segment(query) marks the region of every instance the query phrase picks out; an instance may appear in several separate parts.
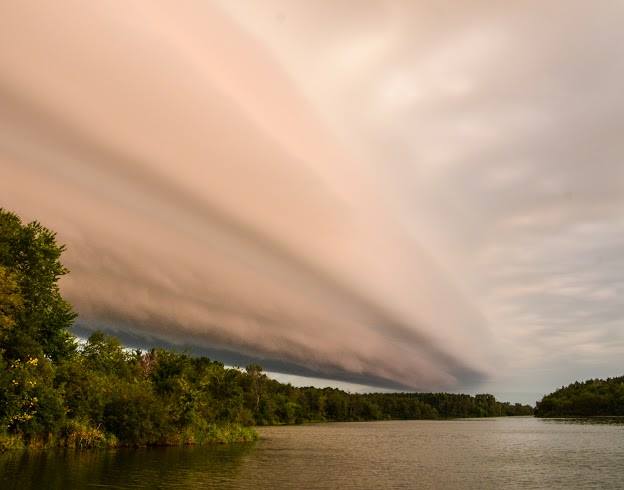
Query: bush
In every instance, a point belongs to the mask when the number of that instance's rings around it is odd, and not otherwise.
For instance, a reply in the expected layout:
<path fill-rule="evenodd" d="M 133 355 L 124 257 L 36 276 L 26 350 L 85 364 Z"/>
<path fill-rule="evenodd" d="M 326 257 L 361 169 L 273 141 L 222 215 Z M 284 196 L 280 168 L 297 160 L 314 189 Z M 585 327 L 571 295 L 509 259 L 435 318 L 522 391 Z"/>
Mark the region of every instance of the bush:
<path fill-rule="evenodd" d="M 161 402 L 154 394 L 148 385 L 137 383 L 120 383 L 114 390 L 109 401 L 104 408 L 104 424 L 107 431 L 115 435 L 122 445 L 141 446 L 164 443 L 167 433 L 170 429 L 167 419 L 167 415 Z"/>
<path fill-rule="evenodd" d="M 23 440 L 20 436 L 13 434 L 0 433 L 0 453 L 8 450 L 21 449 L 25 448 Z"/>
<path fill-rule="evenodd" d="M 93 427 L 87 422 L 75 420 L 70 420 L 64 425 L 60 431 L 60 435 L 56 443 L 57 446 L 62 447 L 76 449 L 106 448 L 111 447 L 115 447 L 119 444 L 117 438 L 111 434 L 107 435 L 100 427 Z"/>

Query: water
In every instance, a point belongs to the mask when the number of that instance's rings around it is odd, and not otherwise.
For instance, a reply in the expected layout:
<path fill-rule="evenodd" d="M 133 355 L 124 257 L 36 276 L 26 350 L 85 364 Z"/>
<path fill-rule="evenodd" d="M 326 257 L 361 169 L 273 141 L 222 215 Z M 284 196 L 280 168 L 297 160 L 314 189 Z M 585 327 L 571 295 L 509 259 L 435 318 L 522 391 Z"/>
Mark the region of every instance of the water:
<path fill-rule="evenodd" d="M 498 418 L 443 421 L 410 421 L 326 424 L 260 428 L 261 440 L 254 444 L 196 448 L 166 448 L 100 451 L 51 451 L 8 453 L 0 456 L 0 489 L 140 488 L 177 489 L 266 489 L 433 488 L 451 489 L 456 488 L 624 488 L 624 424 L 600 424 L 526 418 Z"/>

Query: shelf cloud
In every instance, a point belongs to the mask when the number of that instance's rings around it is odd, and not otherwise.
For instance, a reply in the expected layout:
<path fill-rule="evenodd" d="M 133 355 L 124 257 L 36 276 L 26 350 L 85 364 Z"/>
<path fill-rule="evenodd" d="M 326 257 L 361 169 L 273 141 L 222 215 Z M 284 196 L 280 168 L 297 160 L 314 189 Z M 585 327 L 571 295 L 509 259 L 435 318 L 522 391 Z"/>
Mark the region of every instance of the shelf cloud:
<path fill-rule="evenodd" d="M 609 1 L 590 9 L 580 2 L 554 2 L 539 15 L 539 3 L 501 7 L 478 2 L 470 9 L 446 2 L 302 3 L 163 2 L 100 3 L 69 2 L 9 3 L 0 19 L 0 205 L 57 230 L 71 274 L 63 280 L 63 291 L 77 309 L 82 329 L 104 328 L 155 341 L 191 345 L 235 359 L 258 359 L 283 372 L 412 389 L 466 389 L 497 378 L 503 365 L 529 373 L 567 333 L 600 352 L 602 344 L 577 323 L 605 318 L 599 333 L 615 345 L 614 312 L 621 282 L 603 280 L 610 267 L 596 267 L 590 278 L 568 264 L 581 256 L 617 260 L 615 251 L 623 239 L 622 204 L 622 63 L 616 51 L 622 36 L 615 20 L 622 7 Z M 549 295 L 590 289 L 600 296 L 574 317 Z"/>

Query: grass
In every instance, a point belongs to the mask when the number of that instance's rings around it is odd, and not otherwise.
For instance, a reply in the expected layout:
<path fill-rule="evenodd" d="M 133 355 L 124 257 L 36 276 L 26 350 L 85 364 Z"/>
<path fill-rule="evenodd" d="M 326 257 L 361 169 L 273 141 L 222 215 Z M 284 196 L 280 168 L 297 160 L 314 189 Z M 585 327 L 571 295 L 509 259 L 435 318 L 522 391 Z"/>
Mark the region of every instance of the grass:
<path fill-rule="evenodd" d="M 126 444 L 118 440 L 115 435 L 106 433 L 98 427 L 94 427 L 84 422 L 72 420 L 65 425 L 58 435 L 48 435 L 44 437 L 31 438 L 27 440 L 20 435 L 14 434 L 0 433 L 0 452 L 19 449 L 38 449 L 65 448 L 78 450 L 135 446 L 134 444 Z M 251 427 L 247 427 L 237 424 L 208 424 L 203 427 L 189 429 L 181 433 L 173 433 L 152 443 L 145 444 L 144 446 L 171 446 L 192 445 L 225 444 L 252 442 L 258 440 L 258 433 Z"/>

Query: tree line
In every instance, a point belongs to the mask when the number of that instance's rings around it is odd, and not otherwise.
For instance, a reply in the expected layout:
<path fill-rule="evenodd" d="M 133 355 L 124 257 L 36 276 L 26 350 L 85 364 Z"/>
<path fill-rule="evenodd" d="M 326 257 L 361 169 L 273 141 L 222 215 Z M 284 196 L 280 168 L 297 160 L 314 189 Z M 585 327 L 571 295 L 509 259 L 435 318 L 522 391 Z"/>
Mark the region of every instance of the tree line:
<path fill-rule="evenodd" d="M 592 379 L 582 382 L 574 382 L 566 387 L 562 387 L 549 395 L 544 396 L 542 400 L 536 404 L 535 415 L 541 417 L 575 417 L 598 416 L 624 416 L 624 376 L 605 379 Z"/>
<path fill-rule="evenodd" d="M 251 426 L 329 421 L 356 421 L 402 419 L 432 419 L 452 417 L 481 417 L 532 414 L 532 407 L 499 402 L 491 395 L 470 395 L 439 393 L 385 393 L 353 394 L 334 388 L 295 387 L 269 378 L 255 363 L 244 369 L 226 368 L 221 362 L 162 349 L 146 351 L 125 349 L 116 338 L 97 331 L 81 344 L 69 331 L 76 317 L 70 304 L 61 297 L 58 280 L 68 272 L 60 260 L 65 247 L 57 244 L 55 233 L 36 222 L 23 223 L 18 216 L 0 208 L 0 448 L 31 446 L 102 447 L 124 445 L 190 444 L 194 443 L 248 441 L 257 437 Z"/>

